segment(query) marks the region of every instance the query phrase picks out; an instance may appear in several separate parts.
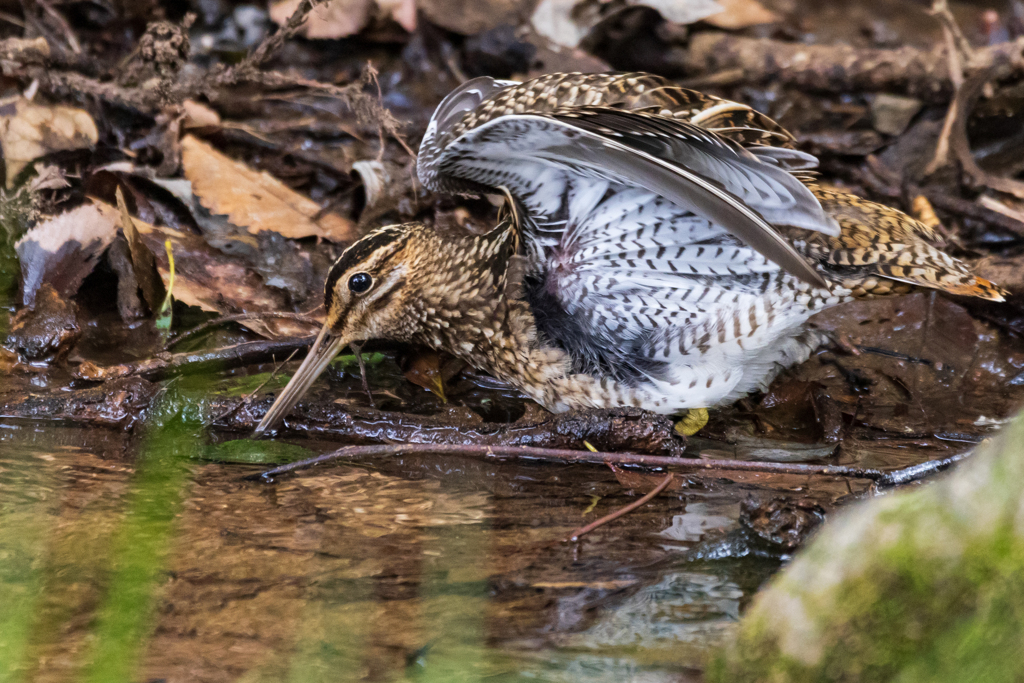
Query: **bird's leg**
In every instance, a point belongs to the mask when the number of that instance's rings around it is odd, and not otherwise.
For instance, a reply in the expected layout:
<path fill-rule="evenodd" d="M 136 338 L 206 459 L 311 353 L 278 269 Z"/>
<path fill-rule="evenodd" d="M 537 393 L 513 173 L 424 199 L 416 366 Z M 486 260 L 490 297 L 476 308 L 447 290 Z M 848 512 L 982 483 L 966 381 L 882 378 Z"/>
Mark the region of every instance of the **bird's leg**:
<path fill-rule="evenodd" d="M 365 363 L 361 354 L 361 350 L 362 344 L 357 344 L 353 343 L 349 345 L 353 351 L 360 369 L 361 379 L 363 388 L 369 398 L 370 406 L 375 409 L 375 404 L 374 399 L 369 387 Z"/>

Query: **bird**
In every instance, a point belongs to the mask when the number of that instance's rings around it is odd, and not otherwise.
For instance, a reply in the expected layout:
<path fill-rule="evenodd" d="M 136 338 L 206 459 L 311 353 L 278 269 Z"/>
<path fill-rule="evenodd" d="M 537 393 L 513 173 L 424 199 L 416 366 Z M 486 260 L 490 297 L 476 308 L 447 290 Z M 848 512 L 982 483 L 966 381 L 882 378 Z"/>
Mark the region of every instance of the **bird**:
<path fill-rule="evenodd" d="M 419 148 L 416 173 L 427 190 L 456 195 L 500 195 L 505 197 L 494 228 L 482 235 L 447 236 L 419 221 L 374 229 L 346 249 L 332 266 L 325 284 L 326 321 L 301 366 L 258 425 L 258 434 L 273 429 L 344 347 L 374 338 L 414 343 L 448 352 L 514 386 L 548 410 L 637 407 L 668 415 L 726 404 L 766 387 L 781 370 L 805 360 L 828 339 L 806 323 L 818 311 L 858 298 L 903 294 L 919 288 L 1001 302 L 1005 292 L 942 250 L 941 236 L 932 228 L 898 210 L 820 183 L 816 157 L 797 149 L 795 137 L 768 116 L 747 105 L 686 89 L 658 75 L 557 73 L 521 82 L 480 77 L 467 81 L 444 98 L 433 114 Z"/>

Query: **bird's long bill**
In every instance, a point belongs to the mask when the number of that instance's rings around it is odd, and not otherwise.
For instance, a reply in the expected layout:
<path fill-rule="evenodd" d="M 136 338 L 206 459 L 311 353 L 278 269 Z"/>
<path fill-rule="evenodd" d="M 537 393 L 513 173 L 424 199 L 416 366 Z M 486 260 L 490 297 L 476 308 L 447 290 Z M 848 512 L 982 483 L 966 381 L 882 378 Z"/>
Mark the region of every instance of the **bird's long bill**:
<path fill-rule="evenodd" d="M 266 431 L 274 428 L 281 419 L 285 417 L 332 360 L 349 342 L 345 337 L 332 334 L 326 324 L 317 337 L 303 362 L 256 428 L 255 434 L 260 435 Z"/>

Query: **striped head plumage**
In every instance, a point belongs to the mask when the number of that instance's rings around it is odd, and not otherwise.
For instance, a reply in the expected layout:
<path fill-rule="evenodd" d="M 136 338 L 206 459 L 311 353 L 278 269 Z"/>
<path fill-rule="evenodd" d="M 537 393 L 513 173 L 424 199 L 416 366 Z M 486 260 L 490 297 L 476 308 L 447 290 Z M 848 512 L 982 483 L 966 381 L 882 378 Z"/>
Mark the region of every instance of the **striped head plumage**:
<path fill-rule="evenodd" d="M 433 228 L 417 223 L 388 226 L 370 232 L 346 249 L 331 267 L 325 283 L 325 323 L 299 370 L 257 428 L 258 433 L 269 429 L 290 410 L 336 355 L 349 345 L 375 339 L 428 344 L 441 349 L 464 334 L 479 336 L 503 291 L 508 263 L 519 243 L 517 228 L 509 213 L 489 234 L 452 241 L 443 239 Z"/>

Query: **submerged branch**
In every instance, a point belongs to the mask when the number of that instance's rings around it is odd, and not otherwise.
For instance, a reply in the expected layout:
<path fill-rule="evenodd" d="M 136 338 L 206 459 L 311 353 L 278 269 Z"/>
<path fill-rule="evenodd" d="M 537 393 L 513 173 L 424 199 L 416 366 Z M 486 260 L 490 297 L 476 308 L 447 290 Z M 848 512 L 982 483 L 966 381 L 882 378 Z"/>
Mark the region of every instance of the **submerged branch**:
<path fill-rule="evenodd" d="M 512 423 L 486 422 L 466 408 L 463 415 L 428 416 L 338 405 L 332 401 L 303 402 L 285 420 L 284 432 L 358 443 L 472 444 L 496 447 L 526 446 L 552 448 L 574 448 L 585 440 L 608 451 L 627 450 L 678 456 L 685 450 L 684 441 L 675 434 L 673 421 L 667 417 L 632 408 L 561 414 L 532 412 Z M 160 387 L 137 374 L 183 374 L 182 367 L 209 372 L 223 361 L 223 356 L 205 357 L 201 354 L 176 354 L 180 357 L 195 356 L 195 362 L 187 365 L 112 366 L 105 371 L 137 371 L 136 376 L 119 377 L 86 389 L 60 390 L 27 395 L 17 390 L 0 397 L 0 418 L 51 421 L 102 427 L 128 427 L 145 415 Z M 215 394 L 203 397 L 185 396 L 178 409 L 186 409 L 191 416 L 215 429 L 251 434 L 274 398 L 226 398 Z M 266 359 L 285 360 L 291 347 L 271 342 L 253 342 L 246 353 Z"/>
<path fill-rule="evenodd" d="M 670 472 L 655 488 L 637 500 L 622 507 L 582 527 L 573 530 L 565 541 L 572 542 L 578 541 L 580 537 L 610 522 L 615 520 L 644 505 L 655 497 L 671 484 L 675 475 Z"/>
<path fill-rule="evenodd" d="M 414 454 L 449 455 L 505 459 L 519 459 L 561 463 L 583 463 L 628 466 L 641 466 L 688 473 L 692 476 L 711 473 L 718 477 L 727 472 L 755 472 L 773 474 L 830 476 L 872 480 L 881 485 L 903 484 L 944 469 L 966 456 L 959 456 L 899 470 L 889 471 L 833 465 L 820 465 L 720 459 L 670 457 L 632 453 L 614 453 L 545 448 L 492 446 L 483 444 L 389 444 L 373 446 L 348 446 L 320 456 L 278 467 L 245 478 L 252 480 L 269 480 L 276 476 L 339 460 L 375 457 L 391 457 Z"/>

